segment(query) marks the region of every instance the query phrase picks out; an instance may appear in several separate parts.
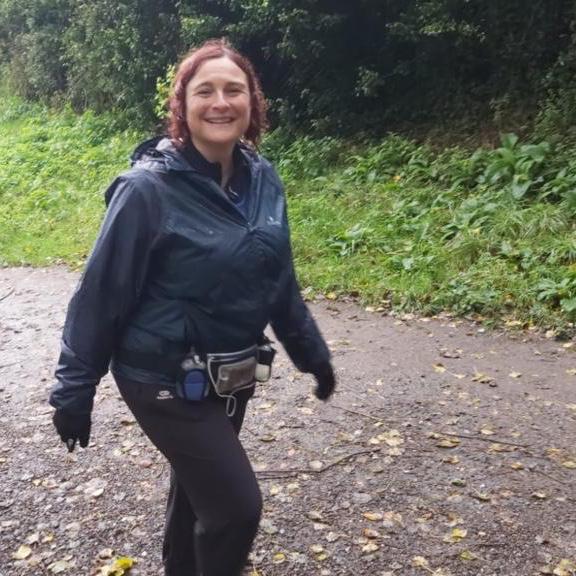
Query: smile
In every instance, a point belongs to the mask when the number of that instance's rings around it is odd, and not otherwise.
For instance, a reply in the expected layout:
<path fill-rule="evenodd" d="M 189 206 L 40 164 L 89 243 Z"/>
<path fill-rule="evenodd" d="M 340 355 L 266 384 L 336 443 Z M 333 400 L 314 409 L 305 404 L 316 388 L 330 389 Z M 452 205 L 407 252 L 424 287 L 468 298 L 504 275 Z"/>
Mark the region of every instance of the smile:
<path fill-rule="evenodd" d="M 216 118 L 212 119 L 206 119 L 206 122 L 214 124 L 226 124 L 231 123 L 235 120 L 232 118 Z"/>

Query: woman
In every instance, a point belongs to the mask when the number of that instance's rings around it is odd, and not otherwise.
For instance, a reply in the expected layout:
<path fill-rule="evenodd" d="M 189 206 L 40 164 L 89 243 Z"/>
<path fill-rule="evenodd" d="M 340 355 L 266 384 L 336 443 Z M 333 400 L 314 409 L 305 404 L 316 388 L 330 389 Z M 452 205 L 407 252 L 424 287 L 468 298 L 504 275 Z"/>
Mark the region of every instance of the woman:
<path fill-rule="evenodd" d="M 242 573 L 261 514 L 261 497 L 255 476 L 237 436 L 258 374 L 272 358 L 263 333 L 269 323 L 297 368 L 316 376 L 316 397 L 326 400 L 333 392 L 335 381 L 327 346 L 300 295 L 292 263 L 284 193 L 273 167 L 254 151 L 266 124 L 264 97 L 251 64 L 224 41 L 210 41 L 184 58 L 178 69 L 170 102 L 169 137 L 146 141 L 134 151 L 132 169 L 116 179 L 106 193 L 107 213 L 84 273 L 69 306 L 62 341 L 62 350 L 50 402 L 55 408 L 54 425 L 70 451 L 77 441 L 86 448 L 90 437 L 91 413 L 96 386 L 110 365 L 121 394 L 148 437 L 169 461 L 172 469 L 163 554 L 166 576 L 232 576 Z"/>

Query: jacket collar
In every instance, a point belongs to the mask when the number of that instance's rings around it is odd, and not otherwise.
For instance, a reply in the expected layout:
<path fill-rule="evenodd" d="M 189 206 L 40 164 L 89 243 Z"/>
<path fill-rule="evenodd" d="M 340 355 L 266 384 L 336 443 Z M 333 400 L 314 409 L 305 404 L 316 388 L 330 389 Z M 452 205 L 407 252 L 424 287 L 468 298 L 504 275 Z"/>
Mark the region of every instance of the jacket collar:
<path fill-rule="evenodd" d="M 157 136 L 141 143 L 133 152 L 130 159 L 133 167 L 156 169 L 160 168 L 167 171 L 194 172 L 214 179 L 219 183 L 221 179 L 221 169 L 219 164 L 210 163 L 192 146 L 183 151 L 176 147 L 168 136 Z M 259 163 L 259 158 L 257 154 L 245 145 L 239 143 L 234 150 L 234 158 L 235 166 L 239 164 L 248 167 L 252 173 Z"/>

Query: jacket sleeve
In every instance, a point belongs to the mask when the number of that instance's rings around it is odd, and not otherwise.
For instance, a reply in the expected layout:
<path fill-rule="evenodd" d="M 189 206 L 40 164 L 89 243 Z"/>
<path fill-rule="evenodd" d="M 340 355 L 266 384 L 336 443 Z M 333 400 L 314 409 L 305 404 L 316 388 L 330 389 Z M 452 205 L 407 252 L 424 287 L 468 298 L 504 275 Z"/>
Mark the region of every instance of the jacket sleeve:
<path fill-rule="evenodd" d="M 57 381 L 51 392 L 49 403 L 56 408 L 62 408 L 75 413 L 88 413 L 92 409 L 96 386 L 107 371 L 115 343 L 129 314 L 137 303 L 148 269 L 151 253 L 159 231 L 159 210 L 154 204 L 150 188 L 142 182 L 138 186 L 133 180 L 120 177 L 110 186 L 105 197 L 111 200 L 97 239 L 75 292 L 69 304 L 62 337 L 61 352 L 56 372 Z"/>
<path fill-rule="evenodd" d="M 286 266 L 281 279 L 277 298 L 273 308 L 270 323 L 277 338 L 282 344 L 291 360 L 301 372 L 314 373 L 323 365 L 329 362 L 331 355 L 323 337 L 314 319 L 301 295 L 294 268 L 291 249 L 290 249 Z M 284 209 L 283 224 L 289 231 L 288 216 Z"/>

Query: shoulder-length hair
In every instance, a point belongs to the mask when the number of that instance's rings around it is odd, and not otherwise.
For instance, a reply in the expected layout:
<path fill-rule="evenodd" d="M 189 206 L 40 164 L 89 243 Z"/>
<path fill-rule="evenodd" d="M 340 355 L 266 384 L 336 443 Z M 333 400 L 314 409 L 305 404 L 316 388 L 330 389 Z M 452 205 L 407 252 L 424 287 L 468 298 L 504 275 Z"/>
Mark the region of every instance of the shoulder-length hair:
<path fill-rule="evenodd" d="M 191 142 L 191 137 L 186 120 L 186 87 L 201 65 L 208 60 L 224 57 L 230 58 L 247 76 L 251 100 L 251 112 L 249 125 L 243 139 L 254 147 L 258 146 L 264 132 L 268 126 L 267 117 L 267 104 L 253 66 L 249 60 L 237 51 L 224 39 L 207 40 L 203 45 L 189 52 L 178 66 L 173 83 L 169 101 L 168 132 L 175 145 L 183 147 Z"/>

